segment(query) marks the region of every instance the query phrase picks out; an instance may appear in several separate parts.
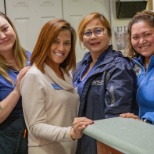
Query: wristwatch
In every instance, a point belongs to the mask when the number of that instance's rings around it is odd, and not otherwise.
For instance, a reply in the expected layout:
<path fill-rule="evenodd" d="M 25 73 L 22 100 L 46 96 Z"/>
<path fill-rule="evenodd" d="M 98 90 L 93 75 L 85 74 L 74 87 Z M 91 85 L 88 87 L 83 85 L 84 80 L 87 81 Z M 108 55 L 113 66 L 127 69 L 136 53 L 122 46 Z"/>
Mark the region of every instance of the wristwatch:
<path fill-rule="evenodd" d="M 149 120 L 145 118 L 144 117 L 143 122 L 150 124 L 151 124 L 153 123 Z"/>

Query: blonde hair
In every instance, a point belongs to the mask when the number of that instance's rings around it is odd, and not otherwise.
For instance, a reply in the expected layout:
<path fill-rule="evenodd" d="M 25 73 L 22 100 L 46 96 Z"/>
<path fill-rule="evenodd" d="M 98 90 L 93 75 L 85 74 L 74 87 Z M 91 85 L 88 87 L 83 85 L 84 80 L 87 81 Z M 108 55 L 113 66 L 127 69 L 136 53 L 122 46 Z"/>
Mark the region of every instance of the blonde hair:
<path fill-rule="evenodd" d="M 26 66 L 26 61 L 27 57 L 25 49 L 24 50 L 20 44 L 19 38 L 16 30 L 15 27 L 11 21 L 4 13 L 0 12 L 0 16 L 6 19 L 9 23 L 13 29 L 15 33 L 16 37 L 16 40 L 13 47 L 13 53 L 15 57 L 17 64 L 19 68 L 20 69 L 21 69 Z M 0 73 L 5 79 L 9 81 L 13 84 L 14 84 L 14 82 L 10 77 L 8 74 L 8 70 L 11 68 L 12 68 L 14 67 L 10 65 L 4 57 L 4 55 L 3 57 L 0 53 Z"/>

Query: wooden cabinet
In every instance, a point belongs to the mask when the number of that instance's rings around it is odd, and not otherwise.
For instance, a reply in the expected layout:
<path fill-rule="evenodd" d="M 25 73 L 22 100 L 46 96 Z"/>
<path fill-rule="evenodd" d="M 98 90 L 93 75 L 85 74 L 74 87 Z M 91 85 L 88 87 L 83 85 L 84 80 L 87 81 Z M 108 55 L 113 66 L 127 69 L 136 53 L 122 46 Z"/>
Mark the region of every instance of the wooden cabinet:
<path fill-rule="evenodd" d="M 124 154 L 119 151 L 101 142 L 97 141 L 97 154 Z"/>

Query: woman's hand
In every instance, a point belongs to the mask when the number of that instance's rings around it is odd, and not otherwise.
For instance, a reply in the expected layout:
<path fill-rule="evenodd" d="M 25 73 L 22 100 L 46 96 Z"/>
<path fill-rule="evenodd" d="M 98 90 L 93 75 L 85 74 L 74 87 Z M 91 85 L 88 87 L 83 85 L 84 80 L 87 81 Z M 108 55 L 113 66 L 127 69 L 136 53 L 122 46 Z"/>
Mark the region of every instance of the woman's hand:
<path fill-rule="evenodd" d="M 16 82 L 16 86 L 14 90 L 18 92 L 20 91 L 20 83 L 22 79 L 30 68 L 30 66 L 26 67 L 20 70 L 19 74 L 17 76 Z"/>
<path fill-rule="evenodd" d="M 85 117 L 77 117 L 79 118 L 75 118 L 73 122 L 73 125 L 70 132 L 70 135 L 72 139 L 77 139 L 81 138 L 83 134 L 83 130 L 89 125 L 95 123 L 93 121 Z"/>
<path fill-rule="evenodd" d="M 126 118 L 131 118 L 139 120 L 140 118 L 132 113 L 124 113 L 119 115 L 121 116 L 119 117 Z"/>
<path fill-rule="evenodd" d="M 29 69 L 31 67 L 26 67 L 22 69 L 19 73 L 16 80 L 16 86 L 12 92 L 3 100 L 0 103 L 0 124 L 8 117 L 16 105 L 20 97 L 20 83 L 22 79 Z"/>

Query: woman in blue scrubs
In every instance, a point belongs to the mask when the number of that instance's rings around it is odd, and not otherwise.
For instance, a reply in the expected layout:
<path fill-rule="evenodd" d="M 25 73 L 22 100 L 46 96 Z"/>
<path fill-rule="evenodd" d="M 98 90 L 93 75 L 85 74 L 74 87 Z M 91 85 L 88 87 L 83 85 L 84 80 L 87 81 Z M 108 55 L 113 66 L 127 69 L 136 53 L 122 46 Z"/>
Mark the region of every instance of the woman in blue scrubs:
<path fill-rule="evenodd" d="M 28 71 L 29 67 L 24 67 L 29 64 L 29 58 L 31 54 L 23 49 L 20 44 L 18 36 L 14 26 L 10 19 L 4 14 L 0 11 L 0 154 L 27 154 L 27 141 L 26 128 L 23 116 L 22 105 L 22 100 L 20 96 L 19 85 L 20 87 L 20 82 L 22 78 L 25 74 Z"/>

